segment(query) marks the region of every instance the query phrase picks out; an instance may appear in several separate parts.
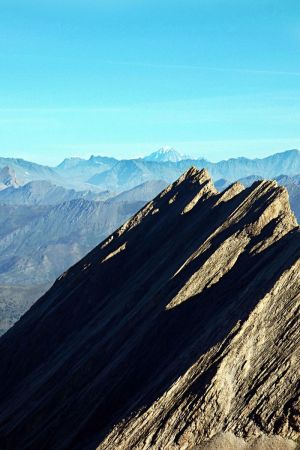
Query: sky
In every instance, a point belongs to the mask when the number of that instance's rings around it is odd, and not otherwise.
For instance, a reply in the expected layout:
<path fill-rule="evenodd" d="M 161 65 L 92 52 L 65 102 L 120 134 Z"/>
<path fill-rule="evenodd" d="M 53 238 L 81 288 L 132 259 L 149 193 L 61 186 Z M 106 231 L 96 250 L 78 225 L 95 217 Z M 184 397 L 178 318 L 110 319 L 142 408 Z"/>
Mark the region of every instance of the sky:
<path fill-rule="evenodd" d="M 166 145 L 174 147 L 182 153 L 215 161 L 239 156 L 262 157 L 275 152 L 300 147 L 300 2 L 296 0 L 96 0 L 1 0 L 0 25 L 0 156 L 19 157 L 50 165 L 58 164 L 63 158 L 73 156 L 87 157 L 92 154 L 111 155 L 121 158 L 131 158 L 141 156 Z"/>

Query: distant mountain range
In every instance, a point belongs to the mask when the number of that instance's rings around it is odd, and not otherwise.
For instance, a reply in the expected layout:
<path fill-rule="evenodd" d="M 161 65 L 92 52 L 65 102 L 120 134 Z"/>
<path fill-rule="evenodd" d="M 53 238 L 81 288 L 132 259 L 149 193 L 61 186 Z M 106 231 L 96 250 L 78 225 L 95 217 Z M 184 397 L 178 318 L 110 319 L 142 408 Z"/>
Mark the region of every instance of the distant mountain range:
<path fill-rule="evenodd" d="M 109 192 L 92 192 L 91 190 L 85 191 L 77 191 L 73 189 L 69 189 L 55 185 L 49 181 L 45 180 L 35 180 L 37 181 L 32 181 L 18 188 L 12 187 L 0 191 L 0 204 L 13 205 L 39 205 L 37 204 L 49 205 L 56 204 L 76 199 L 82 198 L 88 200 L 96 200 L 94 201 L 104 200 L 110 196 Z"/>
<path fill-rule="evenodd" d="M 95 175 L 88 180 L 89 183 L 96 185 L 103 190 L 107 189 L 109 190 L 122 191 L 151 180 L 164 180 L 167 184 L 175 180 L 180 174 L 191 166 L 208 169 L 215 181 L 224 178 L 232 182 L 239 178 L 255 175 L 265 178 L 273 178 L 284 174 L 290 176 L 296 175 L 300 173 L 300 152 L 297 150 L 291 150 L 261 159 L 254 159 L 240 158 L 212 163 L 205 160 L 195 160 L 189 159 L 176 162 L 161 162 L 144 159 L 126 160 L 121 160 L 108 170 Z"/>
<path fill-rule="evenodd" d="M 151 180 L 153 181 L 148 181 L 137 186 L 127 191 L 125 191 L 114 197 L 109 201 L 118 202 L 130 202 L 141 201 L 143 202 L 152 200 L 155 196 L 159 194 L 166 186 L 166 182 L 162 180 Z"/>
<path fill-rule="evenodd" d="M 92 156 L 87 160 L 79 158 L 68 158 L 56 167 L 49 167 L 14 158 L 0 158 L 0 170 L 6 167 L 13 169 L 20 184 L 35 180 L 47 180 L 57 185 L 78 190 L 111 190 L 115 192 L 122 192 L 147 181 L 162 180 L 168 183 L 173 181 L 185 170 L 192 166 L 208 169 L 215 181 L 223 178 L 231 181 L 248 176 L 255 175 L 266 178 L 273 178 L 282 175 L 292 176 L 300 174 L 300 150 L 290 150 L 275 154 L 262 159 L 234 158 L 214 163 L 208 161 L 204 159 L 192 159 L 181 155 L 173 149 L 161 149 L 143 158 L 118 160 L 110 157 Z"/>

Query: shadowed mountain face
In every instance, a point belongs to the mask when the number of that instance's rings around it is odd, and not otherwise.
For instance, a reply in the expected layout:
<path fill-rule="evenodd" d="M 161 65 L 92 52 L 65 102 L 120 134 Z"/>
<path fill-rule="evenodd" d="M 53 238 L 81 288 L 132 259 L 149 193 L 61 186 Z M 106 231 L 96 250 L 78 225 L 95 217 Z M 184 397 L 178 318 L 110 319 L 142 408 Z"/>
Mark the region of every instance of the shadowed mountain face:
<path fill-rule="evenodd" d="M 0 375 L 0 448 L 7 449 L 170 449 L 194 448 L 222 432 L 250 440 L 262 435 L 277 435 L 292 442 L 299 439 L 299 377 L 300 231 L 289 205 L 287 191 L 272 181 L 257 182 L 247 189 L 237 183 L 218 194 L 206 172 L 192 168 L 171 185 L 77 264 L 65 272 L 21 320 L 0 339 L 1 370 Z"/>

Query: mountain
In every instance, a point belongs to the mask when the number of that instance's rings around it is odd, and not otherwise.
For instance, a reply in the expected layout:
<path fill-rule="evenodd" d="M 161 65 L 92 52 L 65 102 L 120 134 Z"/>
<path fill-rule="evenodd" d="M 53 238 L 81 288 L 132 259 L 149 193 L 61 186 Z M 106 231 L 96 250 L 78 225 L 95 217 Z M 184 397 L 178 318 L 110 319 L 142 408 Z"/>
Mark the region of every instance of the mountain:
<path fill-rule="evenodd" d="M 68 188 L 73 188 L 77 190 L 83 190 L 87 189 L 86 182 L 93 175 L 109 169 L 118 161 L 114 158 L 109 157 L 93 156 L 93 155 L 87 160 L 79 158 L 68 158 L 56 167 L 50 167 L 28 161 L 18 158 L 6 158 L 0 157 L 0 170 L 8 166 L 12 170 L 14 170 L 19 184 L 23 184 L 37 180 L 46 180 L 51 182 L 54 184 Z M 90 188 L 95 190 L 95 186 L 90 186 Z"/>
<path fill-rule="evenodd" d="M 118 226 L 139 209 L 146 202 L 116 202 L 112 203 L 91 201 L 84 199 L 75 199 L 57 205 L 37 206 L 18 206 L 2 205 L 0 219 L 0 333 L 4 331 L 24 313 L 32 303 L 48 289 L 58 275 L 81 258 Z"/>
<path fill-rule="evenodd" d="M 282 176 L 280 176 L 275 179 L 279 182 L 278 183 L 286 187 L 288 191 L 289 195 L 290 201 L 291 206 L 299 222 L 300 222 L 300 175 L 292 177 Z"/>
<path fill-rule="evenodd" d="M 28 183 L 17 189 L 13 187 L 0 191 L 0 204 L 15 205 L 49 205 L 56 204 L 76 199 L 82 198 L 88 200 L 103 200 L 109 197 L 110 195 L 107 191 L 96 193 L 89 190 L 87 191 L 77 191 L 73 189 L 67 189 L 61 186 L 57 186 L 50 182 L 45 180 L 37 180 Z"/>
<path fill-rule="evenodd" d="M 101 199 L 105 200 L 111 193 L 98 193 L 87 191 L 79 192 L 54 185 L 46 181 L 34 181 L 16 189 L 7 189 L 0 193 L 1 216 L 0 223 L 0 335 L 10 327 L 32 304 L 39 297 L 50 287 L 56 276 L 76 261 L 103 239 L 117 226 L 155 196 L 166 186 L 166 182 L 158 181 L 148 182 L 133 189 L 111 198 L 107 201 L 95 202 Z M 18 254 L 21 249 L 23 254 Z"/>
<path fill-rule="evenodd" d="M 113 202 L 120 201 L 131 202 L 138 201 L 142 201 L 144 202 L 149 201 L 158 195 L 166 186 L 166 182 L 162 180 L 151 180 L 153 181 L 148 181 L 133 188 L 127 191 L 122 192 L 118 195 L 108 200 Z"/>
<path fill-rule="evenodd" d="M 242 157 L 238 158 L 233 158 L 215 163 L 212 163 L 203 159 L 192 161 L 194 160 L 181 161 L 176 164 L 182 170 L 186 170 L 192 162 L 197 168 L 205 168 L 209 170 L 215 180 L 223 178 L 233 181 L 237 179 L 246 177 L 254 174 L 258 176 L 271 179 L 284 174 L 291 176 L 296 175 L 300 173 L 300 150 L 290 150 L 279 153 L 263 158 L 250 159 Z"/>
<path fill-rule="evenodd" d="M 0 158 L 0 170 L 6 166 L 14 170 L 19 184 L 24 184 L 31 181 L 40 180 L 47 180 L 58 186 L 79 191 L 92 190 L 97 192 L 103 190 L 109 190 L 116 193 L 130 189 L 147 181 L 162 180 L 168 183 L 172 182 L 192 165 L 200 169 L 205 168 L 209 170 L 214 180 L 226 179 L 232 182 L 237 179 L 255 175 L 262 177 L 273 178 L 283 174 L 294 177 L 300 174 L 300 152 L 296 150 L 291 150 L 275 154 L 266 158 L 258 159 L 236 158 L 213 163 L 203 159 L 192 159 L 187 156 L 179 155 L 174 149 L 164 148 L 145 158 L 119 161 L 113 157 L 93 156 L 86 160 L 81 158 L 67 158 L 55 168 L 44 166 L 20 159 L 8 158 Z"/>
<path fill-rule="evenodd" d="M 281 175 L 277 177 L 277 179 L 282 185 L 291 184 L 295 184 L 299 186 L 300 186 L 300 174 L 296 174 L 298 175 L 291 176 L 285 175 Z"/>
<path fill-rule="evenodd" d="M 174 180 L 174 177 L 179 176 L 181 170 L 173 163 L 168 162 L 162 163 L 151 161 L 146 161 L 142 159 L 138 159 L 136 160 L 121 160 L 110 169 L 97 175 L 95 175 L 88 180 L 89 183 L 97 185 L 101 189 L 115 190 L 120 192 L 131 189 L 134 187 L 149 181 L 158 180 L 163 180 L 168 183 Z"/>
<path fill-rule="evenodd" d="M 300 222 L 300 175 L 290 176 L 282 175 L 274 179 L 281 185 L 286 187 L 289 194 L 289 198 L 292 209 L 296 216 L 298 221 Z M 263 178 L 255 175 L 254 175 L 238 179 L 237 181 L 247 188 L 252 185 L 256 181 L 262 180 Z M 231 183 L 229 180 L 221 179 L 216 181 L 215 185 L 217 189 L 221 191 L 227 188 Z"/>
<path fill-rule="evenodd" d="M 78 157 L 68 157 L 70 158 L 66 158 L 55 168 L 58 170 L 67 170 L 75 168 L 86 162 L 86 160 L 82 158 Z"/>
<path fill-rule="evenodd" d="M 6 332 L 31 306 L 38 299 L 51 287 L 51 282 L 39 285 L 16 285 L 12 284 L 8 285 L 0 285 L 0 336 Z"/>
<path fill-rule="evenodd" d="M 73 184 L 75 183 L 79 183 L 82 190 L 84 182 L 85 184 L 92 176 L 100 173 L 110 169 L 119 161 L 115 158 L 109 157 L 95 156 L 93 155 L 87 160 L 79 158 L 69 158 L 65 159 L 62 163 L 58 165 L 55 169 L 59 174 L 65 181 L 72 179 Z"/>
<path fill-rule="evenodd" d="M 300 153 L 297 149 L 279 153 L 266 158 L 258 159 L 237 158 L 215 163 L 210 162 L 204 159 L 193 160 L 189 159 L 182 160 L 175 162 L 148 161 L 147 159 L 125 160 L 121 160 L 109 169 L 93 176 L 86 181 L 97 186 L 103 190 L 110 190 L 119 191 L 128 190 L 147 181 L 158 180 L 162 180 L 168 183 L 173 181 L 192 165 L 200 169 L 205 168 L 209 170 L 214 180 L 226 179 L 232 182 L 237 179 L 255 175 L 259 177 L 273 178 L 285 174 L 289 176 L 294 176 L 300 174 Z"/>
<path fill-rule="evenodd" d="M 145 161 L 166 162 L 177 162 L 184 159 L 189 159 L 189 157 L 181 155 L 181 154 L 177 152 L 174 148 L 168 147 L 163 147 L 158 150 L 143 158 Z"/>
<path fill-rule="evenodd" d="M 8 166 L 4 166 L 0 171 L 0 191 L 9 187 L 18 187 L 20 184 L 18 180 L 17 179 L 14 169 Z"/>
<path fill-rule="evenodd" d="M 48 180 L 54 182 L 59 182 L 60 178 L 59 174 L 52 168 L 32 162 L 17 158 L 6 158 L 0 157 L 0 170 L 8 166 L 12 170 L 13 170 L 20 184 L 24 184 L 27 182 L 34 180 L 42 180 L 40 179 Z"/>
<path fill-rule="evenodd" d="M 38 206 L 16 205 L 0 205 L 1 212 L 0 217 L 0 238 L 1 238 L 10 233 L 12 233 L 19 228 L 25 226 L 29 224 L 34 220 L 42 215 L 47 215 L 51 208 L 51 206 Z M 0 268 L 0 274 L 1 272 L 1 266 Z"/>
<path fill-rule="evenodd" d="M 82 199 L 76 199 L 58 205 L 35 208 L 31 207 L 26 218 L 24 211 L 25 207 L 4 206 L 4 210 L 9 217 L 11 222 L 7 227 L 5 231 L 0 234 L 0 284 L 6 284 L 14 280 L 15 284 L 23 285 L 51 281 L 69 266 L 73 264 L 127 218 L 139 209 L 144 203 L 127 203 L 117 202 L 113 203 L 89 201 Z"/>
<path fill-rule="evenodd" d="M 232 184 L 230 181 L 224 178 L 221 178 L 215 182 L 215 186 L 218 191 L 222 191 L 226 189 L 226 188 Z"/>
<path fill-rule="evenodd" d="M 244 449 L 295 448 L 299 435 L 299 371 L 300 231 L 289 205 L 287 190 L 273 181 L 260 181 L 247 188 L 235 183 L 222 193 L 217 192 L 207 172 L 192 168 L 76 264 L 60 276 L 52 287 L 0 340 L 0 447 L 7 450 L 120 449 L 229 449 L 228 442 L 238 443 Z"/>

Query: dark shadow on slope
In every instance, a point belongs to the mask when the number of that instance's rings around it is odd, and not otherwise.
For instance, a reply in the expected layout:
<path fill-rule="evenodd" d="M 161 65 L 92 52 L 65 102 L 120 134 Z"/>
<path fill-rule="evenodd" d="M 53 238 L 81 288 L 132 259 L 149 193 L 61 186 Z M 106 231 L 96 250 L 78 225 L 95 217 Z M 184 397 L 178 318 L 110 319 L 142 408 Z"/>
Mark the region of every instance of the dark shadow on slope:
<path fill-rule="evenodd" d="M 97 431 L 107 423 L 116 424 L 141 409 L 146 409 L 176 381 L 194 363 L 213 346 L 222 342 L 235 326 L 244 322 L 258 302 L 272 287 L 281 274 L 300 256 L 292 250 L 288 262 L 278 266 L 273 261 L 280 261 L 280 256 L 290 244 L 293 236 L 289 236 L 257 256 L 250 256 L 247 251 L 240 257 L 234 268 L 221 279 L 218 284 L 191 298 L 173 309 L 161 312 L 155 319 L 141 341 L 118 367 L 121 376 L 114 383 L 114 387 L 110 388 L 109 384 L 104 388 L 110 392 L 104 404 L 99 397 L 96 402 L 103 403 L 92 412 L 87 422 L 83 426 L 81 431 L 69 448 L 76 448 L 76 442 L 82 442 L 85 436 L 97 435 Z M 217 364 L 209 368 L 197 381 L 195 392 L 200 396 L 215 373 Z M 99 444 L 109 429 L 110 425 L 89 447 L 86 440 L 87 448 L 93 448 L 94 444 Z M 226 340 L 221 347 L 219 353 L 226 345 Z M 256 274 L 264 274 L 256 279 Z M 116 410 L 122 413 L 116 414 Z"/>

